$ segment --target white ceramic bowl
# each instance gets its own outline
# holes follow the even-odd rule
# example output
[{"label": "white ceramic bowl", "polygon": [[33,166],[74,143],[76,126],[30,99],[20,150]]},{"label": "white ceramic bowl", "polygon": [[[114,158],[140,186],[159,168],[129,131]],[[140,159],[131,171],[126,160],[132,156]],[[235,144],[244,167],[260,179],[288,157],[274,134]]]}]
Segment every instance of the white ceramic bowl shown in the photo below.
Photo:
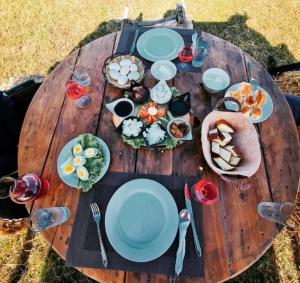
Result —
[{"label": "white ceramic bowl", "polygon": [[177,70],[175,64],[168,60],[159,60],[152,64],[151,69],[151,73],[155,79],[160,80],[166,80],[164,81],[170,80],[176,76]]},{"label": "white ceramic bowl", "polygon": [[228,87],[230,83],[230,79],[228,74],[223,70],[218,68],[210,68],[203,73],[202,80],[205,89],[210,93],[216,93],[220,92],[224,90]]},{"label": "white ceramic bowl", "polygon": [[[183,118],[174,118],[170,120],[167,126],[167,131],[169,135],[170,136],[175,139],[178,140],[192,140],[193,138],[192,134],[192,130],[191,126],[187,120]],[[188,126],[189,130],[189,131],[185,136],[181,138],[177,138],[173,136],[170,129],[171,125],[174,122],[180,122],[184,123]]]}]

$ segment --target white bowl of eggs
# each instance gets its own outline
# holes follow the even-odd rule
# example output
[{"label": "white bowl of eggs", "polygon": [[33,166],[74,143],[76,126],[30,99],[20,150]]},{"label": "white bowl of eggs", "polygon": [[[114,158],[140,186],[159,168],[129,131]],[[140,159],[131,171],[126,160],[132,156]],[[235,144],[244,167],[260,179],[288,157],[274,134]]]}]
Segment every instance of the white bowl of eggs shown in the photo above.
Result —
[{"label": "white bowl of eggs", "polygon": [[118,88],[125,89],[129,89],[132,80],[139,82],[143,79],[145,71],[145,67],[140,59],[132,55],[115,55],[106,59],[102,70],[105,77],[108,82],[112,85]]}]

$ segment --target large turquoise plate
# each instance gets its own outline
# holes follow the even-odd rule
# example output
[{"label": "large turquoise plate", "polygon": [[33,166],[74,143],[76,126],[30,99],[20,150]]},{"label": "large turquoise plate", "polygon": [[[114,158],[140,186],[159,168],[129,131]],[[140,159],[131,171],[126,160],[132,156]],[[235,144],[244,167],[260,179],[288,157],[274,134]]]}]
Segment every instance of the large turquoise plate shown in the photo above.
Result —
[{"label": "large turquoise plate", "polygon": [[[64,146],[59,155],[57,163],[57,169],[59,176],[63,182],[71,187],[77,188],[78,177],[74,174],[66,175],[63,172],[62,167],[63,165],[72,154],[72,149],[74,145],[80,141],[80,137],[78,136],[70,141]],[[101,149],[104,156],[104,165],[100,173],[97,177],[95,183],[97,182],[104,176],[108,169],[110,162],[110,152],[108,147],[104,141],[98,137],[95,136],[99,144]]]},{"label": "large turquoise plate", "polygon": [[[264,92],[266,96],[266,100],[262,107],[262,112],[263,110],[262,116],[258,119],[254,119],[250,117],[248,117],[248,120],[252,123],[260,123],[268,119],[271,115],[273,111],[273,103],[271,98],[267,91],[262,88],[263,87],[258,86],[258,89],[262,90]],[[241,83],[237,83],[229,87],[225,94],[225,97],[228,97],[230,92],[232,92],[240,90]],[[226,108],[230,110],[237,111],[237,106],[235,103],[228,101],[225,103]]]},{"label": "large turquoise plate", "polygon": [[170,247],[174,240],[178,229],[178,212],[176,204],[172,196],[168,190],[158,182],[148,179],[135,179],[124,184],[114,193],[107,207],[105,218],[105,227],[108,238],[114,249],[123,257],[129,260],[137,262],[145,262],[153,260],[161,256]]},{"label": "large turquoise plate", "polygon": [[166,28],[156,28],[147,31],[140,36],[137,42],[137,49],[140,55],[144,58],[150,61],[154,62],[158,60],[171,60],[175,59],[178,55],[179,50],[181,49],[184,44],[184,41],[180,34],[173,30]]}]

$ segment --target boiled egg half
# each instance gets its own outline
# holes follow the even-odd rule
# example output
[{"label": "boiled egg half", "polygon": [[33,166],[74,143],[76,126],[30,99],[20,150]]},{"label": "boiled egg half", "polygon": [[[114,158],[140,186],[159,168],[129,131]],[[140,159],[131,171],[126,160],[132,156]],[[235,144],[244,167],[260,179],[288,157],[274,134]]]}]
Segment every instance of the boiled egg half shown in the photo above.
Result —
[{"label": "boiled egg half", "polygon": [[74,145],[73,149],[73,153],[75,156],[78,155],[82,154],[83,150],[82,146],[80,146],[82,145],[78,143]]},{"label": "boiled egg half", "polygon": [[96,156],[98,152],[98,149],[96,148],[88,148],[84,150],[84,154],[85,158],[91,158]]},{"label": "boiled egg half", "polygon": [[65,175],[69,175],[73,173],[75,170],[75,166],[71,163],[73,162],[67,161],[63,166],[63,172]]},{"label": "boiled egg half", "polygon": [[76,173],[79,178],[84,181],[85,181],[89,178],[89,174],[87,170],[84,166],[78,166],[76,170]]},{"label": "boiled egg half", "polygon": [[79,155],[80,156],[75,156],[73,159],[73,165],[77,167],[77,166],[81,166],[85,164],[86,162],[86,160],[83,156]]}]

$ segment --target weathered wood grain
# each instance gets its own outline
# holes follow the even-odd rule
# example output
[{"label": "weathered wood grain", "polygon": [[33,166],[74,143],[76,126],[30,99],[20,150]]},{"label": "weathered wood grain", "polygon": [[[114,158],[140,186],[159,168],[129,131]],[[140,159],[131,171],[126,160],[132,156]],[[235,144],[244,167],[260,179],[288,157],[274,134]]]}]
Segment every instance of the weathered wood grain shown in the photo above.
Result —
[{"label": "weathered wood grain", "polygon": [[[48,76],[38,90],[32,100],[27,112],[23,123],[19,141],[18,162],[18,166],[19,174],[22,175],[31,172],[41,176],[48,153],[49,148],[54,135],[54,132],[59,119],[61,109],[65,99],[65,82],[69,80],[71,76],[70,72],[66,67],[65,61],[64,59]],[[79,50],[76,50],[71,54],[75,60]]]},{"label": "weathered wood grain", "polygon": [[[231,186],[223,182],[220,183],[221,200],[225,217],[226,238],[229,258],[229,269],[231,275],[235,273],[255,260],[264,251],[265,247],[269,242],[277,233],[276,226],[270,223],[265,223],[260,218],[256,210],[257,205],[262,199],[266,200],[270,200],[269,186],[264,168],[264,163],[262,162],[260,168],[253,179],[252,188],[246,192],[235,191]],[[213,57],[210,64],[218,64],[218,67],[223,69],[230,74],[231,84],[233,84],[244,81],[249,81],[246,73],[243,53],[240,49],[223,40],[217,39],[212,45],[212,51]]]},{"label": "weathered wood grain", "polygon": [[[66,206],[71,208],[71,219],[61,226],[47,230],[42,234],[60,256],[65,257],[79,198],[79,192],[63,184],[56,173],[56,163],[58,155],[64,144],[81,133],[90,132],[99,136],[110,146],[111,158],[110,171],[150,173],[169,175],[186,175],[194,176],[199,174],[198,166],[206,167],[201,145],[199,128],[194,130],[194,140],[172,150],[161,152],[142,149],[137,151],[126,145],[115,131],[111,119],[111,113],[104,107],[105,103],[121,96],[122,92],[106,83],[101,72],[103,62],[116,48],[120,33],[105,36],[90,43],[79,50],[74,51],[80,58],[82,65],[86,67],[92,78],[91,92],[92,104],[86,111],[76,108],[73,101],[66,97],[64,84],[70,77],[70,73],[65,67],[64,61],[48,76],[31,103],[23,125],[19,148],[19,170],[21,174],[33,172],[49,179],[51,186],[49,193],[34,202],[33,208],[56,206]],[[271,117],[258,127],[262,149],[263,160],[258,171],[253,178],[253,187],[248,191],[243,193],[234,190],[226,184],[219,180],[218,176],[209,170],[205,171],[204,177],[219,186],[219,200],[214,206],[203,206],[204,249],[205,263],[205,278],[182,278],[177,282],[215,282],[228,279],[250,265],[262,255],[278,232],[275,225],[260,219],[256,211],[257,204],[261,201],[272,200],[277,201],[294,200],[299,176],[299,144],[296,128],[292,121],[291,113],[284,98],[271,78],[261,66],[246,54],[245,59],[253,61],[254,68],[253,74],[260,84],[270,93],[274,103],[274,111]],[[199,73],[178,74],[173,83],[183,93],[190,91],[193,114],[202,122],[205,117],[223,95],[208,95],[199,84],[203,71],[210,67],[218,67],[228,71],[232,83],[248,80],[244,56],[240,49],[214,36],[203,33],[203,38],[209,42],[210,46],[207,59]],[[84,268],[77,268],[83,273],[100,282],[168,282],[167,276]],[[147,70],[144,84],[151,88],[156,82]]]},{"label": "weathered wood grain", "polygon": [[273,201],[294,201],[296,194],[298,181],[300,173],[300,153],[299,138],[297,134],[297,129],[291,111],[285,98],[271,77],[258,62],[257,62],[247,54],[245,54],[246,62],[251,61],[253,64],[253,77],[257,80],[259,85],[265,89],[270,95],[273,101],[273,112],[270,118],[259,125],[259,130],[261,138],[262,149],[263,149],[268,175]]}]

